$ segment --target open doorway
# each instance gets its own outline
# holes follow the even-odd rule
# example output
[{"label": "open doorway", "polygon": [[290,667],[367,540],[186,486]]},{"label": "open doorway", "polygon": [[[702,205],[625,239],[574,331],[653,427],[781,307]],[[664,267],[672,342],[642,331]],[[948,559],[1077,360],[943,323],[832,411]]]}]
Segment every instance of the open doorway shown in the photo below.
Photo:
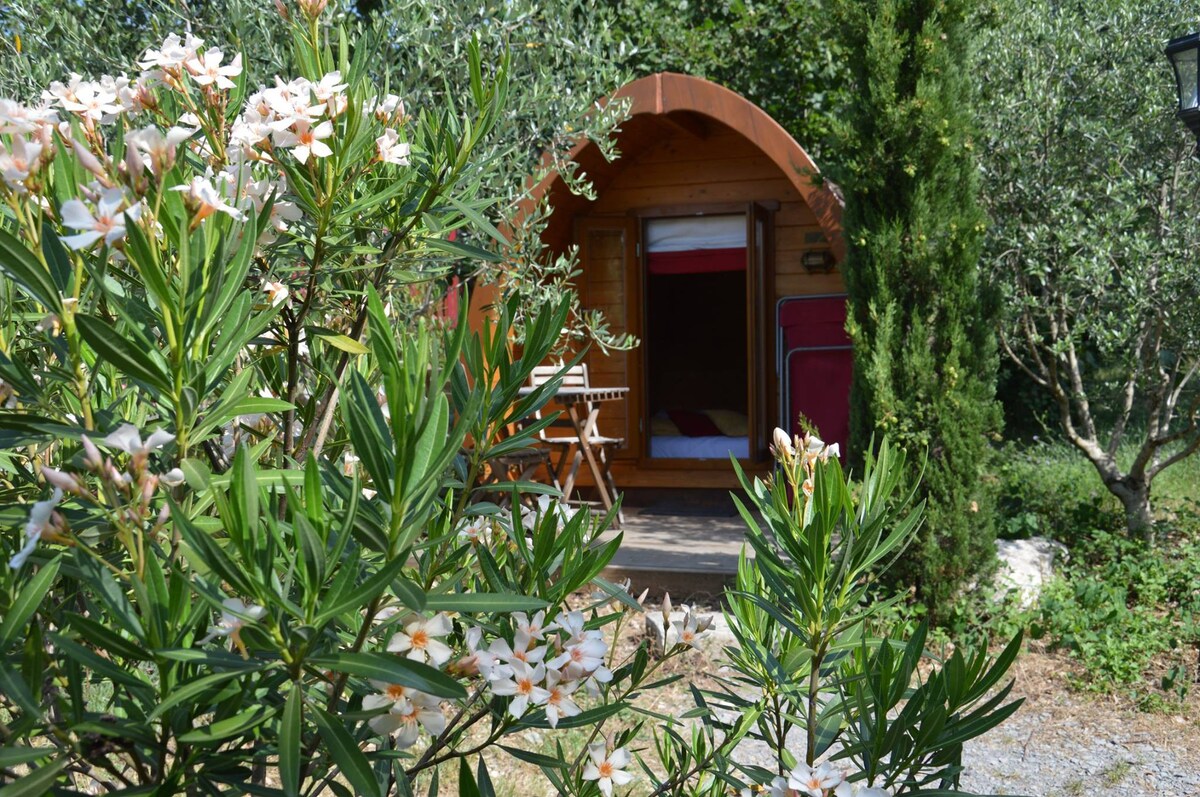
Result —
[{"label": "open doorway", "polygon": [[645,248],[645,323],[644,327],[646,408],[649,421],[648,456],[654,459],[727,459],[731,454],[743,459],[749,457],[750,367],[747,358],[748,317],[746,231],[746,215],[735,214],[647,220],[643,233]]}]

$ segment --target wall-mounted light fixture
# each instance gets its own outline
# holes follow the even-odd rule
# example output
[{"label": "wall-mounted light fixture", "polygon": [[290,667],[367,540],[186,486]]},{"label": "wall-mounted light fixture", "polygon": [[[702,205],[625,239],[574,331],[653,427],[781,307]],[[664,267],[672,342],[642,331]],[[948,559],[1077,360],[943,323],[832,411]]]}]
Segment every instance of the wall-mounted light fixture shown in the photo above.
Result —
[{"label": "wall-mounted light fixture", "polygon": [[808,250],[802,256],[802,264],[806,272],[813,274],[819,274],[828,273],[833,270],[835,263],[834,257],[830,251],[826,250]]},{"label": "wall-mounted light fixture", "polygon": [[1174,69],[1177,87],[1177,95],[1178,101],[1177,114],[1200,140],[1200,72],[1198,68],[1200,53],[1200,32],[1171,39],[1167,44],[1166,53]]}]

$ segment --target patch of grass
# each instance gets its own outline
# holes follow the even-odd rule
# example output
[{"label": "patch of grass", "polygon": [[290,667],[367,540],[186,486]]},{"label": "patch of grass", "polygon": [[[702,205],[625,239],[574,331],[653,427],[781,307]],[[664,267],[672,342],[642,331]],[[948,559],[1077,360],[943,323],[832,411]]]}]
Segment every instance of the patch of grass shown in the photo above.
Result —
[{"label": "patch of grass", "polygon": [[1119,761],[1104,770],[1100,773],[1105,785],[1110,788],[1117,786],[1122,782],[1132,769],[1132,765],[1128,762],[1124,761]]},{"label": "patch of grass", "polygon": [[1070,780],[1064,787],[1062,793],[1066,797],[1081,797],[1085,792],[1085,784],[1080,780]]},{"label": "patch of grass", "polygon": [[[1104,487],[1094,467],[1081,452],[1062,440],[1034,437],[1029,443],[1008,442],[994,452],[990,477],[998,484],[997,533],[1003,539],[1020,539],[1036,536],[1050,537],[1071,546],[1083,536],[1095,531],[1121,531],[1126,527],[1121,503]],[[1200,533],[1200,455],[1194,455],[1167,468],[1153,481],[1151,499],[1157,521],[1164,525],[1166,533],[1194,537]],[[1138,453],[1135,445],[1127,443],[1118,450],[1117,458],[1121,468],[1128,468]]]}]

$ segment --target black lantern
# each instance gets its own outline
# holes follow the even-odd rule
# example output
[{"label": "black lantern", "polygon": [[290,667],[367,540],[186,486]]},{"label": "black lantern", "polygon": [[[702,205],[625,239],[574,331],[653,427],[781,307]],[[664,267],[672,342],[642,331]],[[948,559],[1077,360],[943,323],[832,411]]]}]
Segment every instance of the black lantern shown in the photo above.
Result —
[{"label": "black lantern", "polygon": [[1198,69],[1198,56],[1200,56],[1200,33],[1193,33],[1188,35],[1172,39],[1168,42],[1165,52],[1172,64],[1176,79],[1179,104],[1177,114],[1200,140],[1200,69]]}]

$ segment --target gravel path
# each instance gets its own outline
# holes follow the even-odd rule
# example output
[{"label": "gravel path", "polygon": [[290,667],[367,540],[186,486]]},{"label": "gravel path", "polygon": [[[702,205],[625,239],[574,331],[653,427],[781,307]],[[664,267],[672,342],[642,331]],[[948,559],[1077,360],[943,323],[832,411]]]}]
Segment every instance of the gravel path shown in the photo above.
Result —
[{"label": "gravel path", "polygon": [[1101,700],[1060,692],[1053,703],[1033,698],[1006,723],[965,748],[965,762],[969,765],[962,784],[965,789],[982,794],[1020,794],[1035,797],[1123,797],[1131,795],[1162,797],[1200,797],[1200,748],[1195,719],[1139,713],[1123,708],[1109,708]]},{"label": "gravel path", "polygon": [[1070,728],[1047,726],[1045,714],[1031,712],[1017,717],[988,737],[966,747],[966,760],[970,765],[963,778],[963,789],[982,794],[1021,794],[1033,797],[1126,797],[1130,795],[1154,795],[1158,797],[1198,797],[1200,793],[1200,770],[1182,754],[1116,728],[1093,728],[1079,725]]}]

